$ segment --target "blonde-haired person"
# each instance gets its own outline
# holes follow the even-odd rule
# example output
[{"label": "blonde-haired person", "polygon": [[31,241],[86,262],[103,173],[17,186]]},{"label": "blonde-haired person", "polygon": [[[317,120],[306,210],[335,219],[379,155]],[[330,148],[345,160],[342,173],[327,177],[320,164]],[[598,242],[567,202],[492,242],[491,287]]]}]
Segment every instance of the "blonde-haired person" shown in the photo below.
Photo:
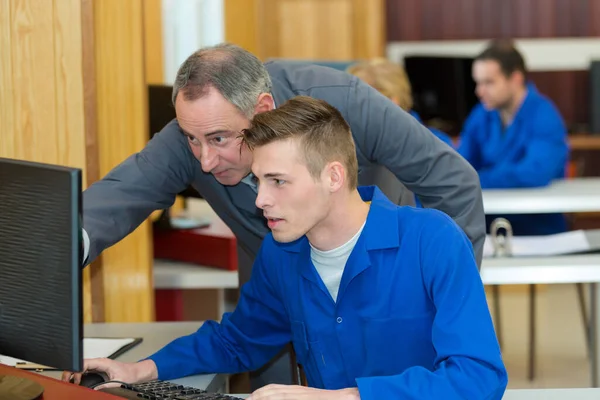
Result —
[{"label": "blonde-haired person", "polygon": [[[412,91],[409,79],[403,67],[384,58],[377,58],[371,60],[359,62],[348,67],[347,72],[357,77],[369,85],[377,90],[422,123],[419,115],[412,109],[413,105]],[[453,146],[453,142],[449,136],[440,130],[431,127],[427,127],[433,134],[448,145]]]}]

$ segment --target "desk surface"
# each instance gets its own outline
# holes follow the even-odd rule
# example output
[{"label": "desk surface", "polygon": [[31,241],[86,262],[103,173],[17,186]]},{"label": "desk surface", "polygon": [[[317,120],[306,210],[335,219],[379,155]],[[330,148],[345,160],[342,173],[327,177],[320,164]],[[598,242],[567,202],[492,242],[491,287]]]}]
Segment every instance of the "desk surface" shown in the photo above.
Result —
[{"label": "desk surface", "polygon": [[525,214],[548,213],[600,212],[600,178],[575,178],[577,179],[560,180],[553,182],[550,186],[539,188],[515,189],[488,189],[483,191],[483,199],[485,214]]},{"label": "desk surface", "polygon": [[481,275],[484,285],[525,284],[556,284],[579,283],[600,283],[600,254],[579,254],[550,257],[518,257],[484,258],[482,262]]},{"label": "desk surface", "polygon": [[[202,325],[202,322],[162,322],[158,323],[118,323],[86,324],[84,328],[84,336],[89,337],[143,337],[143,342],[121,355],[117,359],[124,362],[135,362],[152,354],[176,338],[193,333]],[[211,391],[215,391],[223,386],[226,378],[224,375],[210,374],[198,375],[179,379],[172,381],[181,384]],[[42,374],[60,379],[62,372],[58,371],[49,371]]]}]

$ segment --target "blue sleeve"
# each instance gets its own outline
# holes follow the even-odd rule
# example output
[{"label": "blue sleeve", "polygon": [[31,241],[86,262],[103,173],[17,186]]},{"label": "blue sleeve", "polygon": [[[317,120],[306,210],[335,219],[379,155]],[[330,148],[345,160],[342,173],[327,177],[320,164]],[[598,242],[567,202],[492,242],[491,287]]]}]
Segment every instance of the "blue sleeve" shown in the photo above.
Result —
[{"label": "blue sleeve", "polygon": [[481,109],[481,105],[478,105],[471,113],[464,124],[457,147],[458,153],[470,163],[475,170],[479,170],[482,164],[481,157],[480,146],[477,134],[478,131],[477,126],[479,121],[483,116]]},{"label": "blue sleeve", "polygon": [[561,173],[564,169],[568,158],[569,150],[566,138],[567,133],[564,123],[557,110],[550,103],[542,103],[536,113],[534,118],[528,126],[533,132],[522,132],[528,139],[525,154],[519,162],[506,162],[500,163],[491,168],[478,171],[482,188],[506,188],[539,187],[548,185],[552,180],[561,177]]},{"label": "blue sleeve", "polygon": [[437,354],[432,371],[419,366],[409,368],[399,375],[358,378],[357,382],[361,400],[371,400],[392,398],[405,399],[479,399],[494,400],[502,398],[508,380],[486,300],[483,285],[476,267],[471,247],[465,236],[452,221],[436,212],[435,224],[430,224],[421,234],[421,264],[424,286],[436,309],[432,331],[432,341]]},{"label": "blue sleeve", "polygon": [[206,321],[199,330],[192,334],[174,340],[150,357],[157,366],[159,379],[165,380],[203,373],[235,373],[257,369],[270,360],[283,346],[291,341],[291,333],[287,314],[278,293],[272,285],[265,261],[268,251],[264,248],[272,246],[272,240],[266,239],[254,264],[251,278],[247,284],[243,286],[238,304],[233,313],[224,315],[221,323]]}]

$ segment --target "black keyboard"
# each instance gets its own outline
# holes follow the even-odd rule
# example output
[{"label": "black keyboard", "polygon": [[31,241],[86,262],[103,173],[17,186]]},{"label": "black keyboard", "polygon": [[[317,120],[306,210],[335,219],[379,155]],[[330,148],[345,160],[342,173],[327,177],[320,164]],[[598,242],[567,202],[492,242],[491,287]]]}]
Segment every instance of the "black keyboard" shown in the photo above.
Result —
[{"label": "black keyboard", "polygon": [[126,399],[139,399],[162,400],[164,399],[175,400],[241,400],[241,398],[231,396],[218,393],[209,393],[204,390],[188,387],[181,385],[174,384],[170,382],[158,380],[139,384],[123,385],[119,388],[112,388],[104,389],[100,390]]}]

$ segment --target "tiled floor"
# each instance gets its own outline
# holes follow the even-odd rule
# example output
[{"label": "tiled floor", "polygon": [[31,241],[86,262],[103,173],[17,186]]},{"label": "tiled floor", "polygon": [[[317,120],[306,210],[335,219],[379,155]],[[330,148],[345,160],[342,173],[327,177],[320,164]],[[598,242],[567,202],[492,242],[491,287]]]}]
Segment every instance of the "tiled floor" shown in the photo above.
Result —
[{"label": "tiled floor", "polygon": [[[528,353],[529,297],[527,288],[512,286],[501,289],[501,308],[504,338],[503,355],[509,374],[509,388],[533,388],[590,387],[590,372],[583,328],[577,294],[576,285],[544,285],[537,292],[537,340],[536,375],[534,380],[530,382],[527,377],[528,365]],[[493,300],[488,289],[488,303],[493,311]]]}]

